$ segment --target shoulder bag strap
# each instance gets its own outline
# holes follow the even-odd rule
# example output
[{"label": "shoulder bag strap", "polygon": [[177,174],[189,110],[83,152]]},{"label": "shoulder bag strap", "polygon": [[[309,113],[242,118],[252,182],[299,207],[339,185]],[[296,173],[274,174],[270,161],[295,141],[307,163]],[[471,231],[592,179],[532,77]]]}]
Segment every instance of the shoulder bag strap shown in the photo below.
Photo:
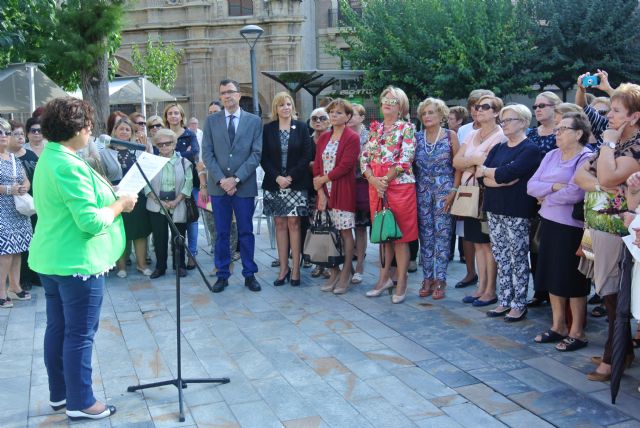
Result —
[{"label": "shoulder bag strap", "polygon": [[11,158],[12,162],[13,174],[14,182],[18,183],[17,182],[17,173],[16,162],[15,157],[13,153],[10,153]]}]

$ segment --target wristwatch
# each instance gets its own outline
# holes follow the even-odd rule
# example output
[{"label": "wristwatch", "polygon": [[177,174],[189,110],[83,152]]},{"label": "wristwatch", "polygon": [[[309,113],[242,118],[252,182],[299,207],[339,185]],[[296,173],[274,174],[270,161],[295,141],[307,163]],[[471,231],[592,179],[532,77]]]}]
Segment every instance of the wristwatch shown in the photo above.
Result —
[{"label": "wristwatch", "polygon": [[234,179],[236,184],[239,184],[240,183],[240,179],[238,177],[234,176],[233,177]]},{"label": "wristwatch", "polygon": [[604,142],[604,144],[610,148],[615,150],[616,146],[616,143],[615,142],[607,141],[609,142]]}]

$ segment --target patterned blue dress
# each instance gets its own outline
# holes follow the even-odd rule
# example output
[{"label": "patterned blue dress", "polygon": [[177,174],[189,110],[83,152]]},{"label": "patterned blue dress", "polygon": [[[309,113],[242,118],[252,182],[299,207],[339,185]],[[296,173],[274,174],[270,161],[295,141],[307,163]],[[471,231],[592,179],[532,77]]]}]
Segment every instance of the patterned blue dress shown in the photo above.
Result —
[{"label": "patterned blue dress", "polygon": [[420,254],[424,279],[434,279],[446,281],[446,273],[450,251],[450,241],[452,225],[450,214],[444,210],[445,199],[450,192],[454,181],[454,169],[452,165],[452,152],[450,136],[451,131],[445,130],[444,135],[432,145],[426,142],[424,132],[416,132],[416,150],[414,162],[418,210],[418,219],[420,246]]},{"label": "patterned blue dress", "polygon": [[[13,195],[0,194],[0,255],[4,255],[19,254],[28,250],[32,235],[32,229],[30,218],[19,213],[15,206]],[[13,177],[13,164],[11,160],[0,159],[0,185],[14,185],[23,181],[25,176],[22,164],[18,159],[15,159],[16,164],[17,180]]]},{"label": "patterned blue dress", "polygon": [[536,144],[542,153],[542,156],[546,155],[548,152],[557,148],[556,143],[556,135],[552,134],[544,136],[540,136],[538,132],[538,127],[533,127],[535,128],[530,128],[526,135],[532,142]]}]

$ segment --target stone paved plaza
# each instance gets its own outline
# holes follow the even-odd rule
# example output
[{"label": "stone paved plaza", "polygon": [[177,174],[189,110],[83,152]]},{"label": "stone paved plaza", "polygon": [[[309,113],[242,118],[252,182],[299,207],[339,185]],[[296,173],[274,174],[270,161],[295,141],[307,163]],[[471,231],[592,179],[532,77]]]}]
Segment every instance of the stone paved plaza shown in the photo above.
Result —
[{"label": "stone paved plaza", "polygon": [[[91,427],[337,427],[498,427],[595,426],[640,427],[640,364],[636,363],[623,377],[617,406],[610,405],[609,383],[589,382],[584,375],[593,368],[589,356],[601,354],[606,326],[604,319],[588,318],[589,347],[573,353],[559,353],[550,345],[534,344],[534,335],[549,328],[550,308],[530,310],[527,321],[512,325],[485,316],[483,310],[461,304],[460,299],[472,289],[448,289],[446,300],[436,301],[417,297],[421,273],[410,274],[410,291],[404,304],[392,305],[389,297],[367,298],[363,294],[373,285],[377,271],[377,247],[369,247],[364,283],[341,296],[320,292],[317,281],[304,269],[301,288],[271,286],[277,272],[269,266],[275,255],[264,230],[257,238],[257,257],[263,291],[255,294],[245,288],[237,266],[226,292],[213,295],[192,270],[182,284],[183,377],[188,378],[229,376],[231,383],[223,385],[190,384],[185,391],[185,422],[178,423],[178,390],[172,386],[127,393],[127,386],[176,377],[175,303],[174,277],[170,275],[151,281],[129,268],[130,277],[123,280],[112,275],[108,280],[94,355],[94,388],[98,397],[116,405],[118,412],[110,419],[87,423]],[[65,412],[53,412],[48,405],[47,379],[42,356],[45,325],[45,302],[42,287],[33,287],[33,300],[0,312],[0,427],[67,426]],[[213,263],[202,233],[199,260],[210,273]],[[449,267],[449,284],[454,284],[464,275],[463,265],[456,260]]]}]

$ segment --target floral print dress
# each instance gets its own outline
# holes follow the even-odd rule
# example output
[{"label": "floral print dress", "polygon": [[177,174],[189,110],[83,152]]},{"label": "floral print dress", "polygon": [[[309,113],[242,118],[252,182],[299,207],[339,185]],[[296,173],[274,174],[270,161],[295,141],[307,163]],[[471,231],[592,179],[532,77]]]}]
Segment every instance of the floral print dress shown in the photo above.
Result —
[{"label": "floral print dress", "polygon": [[[328,206],[331,219],[335,227],[339,230],[351,229],[355,227],[355,213],[341,210],[333,209]],[[338,150],[339,142],[338,140],[330,140],[322,153],[323,169],[323,174],[327,175],[334,169],[336,161],[336,155]],[[332,182],[327,182],[326,186],[328,193],[329,198],[332,190]]]}]

